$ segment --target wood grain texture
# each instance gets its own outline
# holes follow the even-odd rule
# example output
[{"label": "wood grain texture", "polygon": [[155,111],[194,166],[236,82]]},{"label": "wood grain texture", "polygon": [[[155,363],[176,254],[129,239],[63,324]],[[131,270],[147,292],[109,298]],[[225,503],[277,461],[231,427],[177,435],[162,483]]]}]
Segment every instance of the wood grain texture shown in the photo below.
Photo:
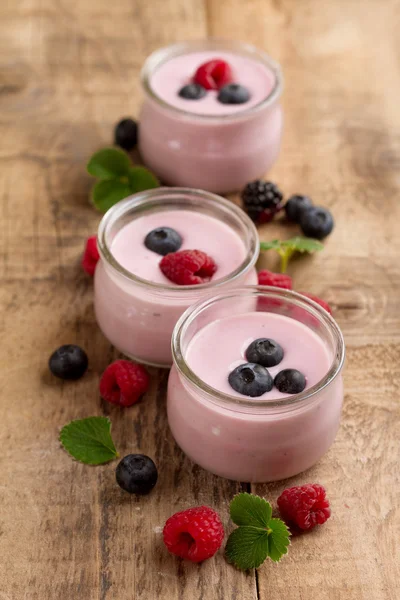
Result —
[{"label": "wood grain texture", "polygon": [[[400,115],[397,102],[400,92],[399,49],[400,1],[392,0],[119,0],[111,5],[105,0],[18,0],[0,5],[0,278],[1,385],[0,418],[0,600],[212,600],[396,600],[400,595],[399,512],[400,251]],[[99,218],[86,202],[90,182],[83,165],[92,151],[110,142],[113,124],[124,114],[137,114],[141,100],[137,74],[146,55],[161,44],[208,35],[243,39],[264,48],[283,65],[286,81],[284,100],[286,126],[281,157],[271,175],[288,193],[305,192],[331,208],[338,224],[323,253],[308,260],[296,260],[291,266],[296,288],[320,294],[332,304],[347,341],[346,396],[342,426],[333,448],[312,470],[287,482],[253,487],[274,502],[286,485],[318,480],[328,488],[334,516],[322,530],[294,539],[290,554],[280,565],[264,564],[257,573],[245,575],[228,566],[220,554],[200,567],[177,562],[163,550],[160,531],[169,514],[200,502],[215,506],[228,526],[228,502],[242,486],[209,475],[186,459],[175,445],[168,430],[165,413],[166,373],[152,370],[152,386],[143,403],[123,412],[102,403],[96,387],[102,370],[116,355],[96,326],[92,306],[92,286],[78,266],[84,238],[95,231]],[[160,467],[160,480],[153,494],[144,500],[127,497],[114,483],[114,464],[93,468],[75,463],[58,447],[58,429],[69,420],[95,414],[109,414],[119,452],[138,451],[152,455]],[[56,346],[72,341],[88,349],[91,368],[86,377],[70,386],[56,381],[47,373],[46,358]],[[280,223],[263,227],[262,236],[288,235],[288,228]],[[274,256],[266,253],[259,265],[274,267]]]}]

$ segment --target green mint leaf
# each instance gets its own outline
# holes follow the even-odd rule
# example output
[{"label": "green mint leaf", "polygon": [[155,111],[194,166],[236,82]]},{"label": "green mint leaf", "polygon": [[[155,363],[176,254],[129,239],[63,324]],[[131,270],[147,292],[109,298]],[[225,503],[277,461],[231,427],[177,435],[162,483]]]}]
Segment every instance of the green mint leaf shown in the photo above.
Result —
[{"label": "green mint leaf", "polygon": [[273,241],[265,242],[261,242],[260,245],[260,249],[264,251],[266,251],[272,249],[279,250],[281,246],[281,242],[278,240],[271,240]]},{"label": "green mint leaf", "polygon": [[98,210],[104,213],[115,204],[119,201],[125,198],[131,194],[131,189],[129,183],[115,179],[111,180],[103,180],[96,182],[92,190],[91,198],[94,205]]},{"label": "green mint leaf", "polygon": [[239,527],[232,532],[228,539],[225,550],[225,554],[228,561],[232,563],[240,569],[245,570],[259,567],[266,559],[269,551],[268,534],[267,530],[254,527],[249,527]]},{"label": "green mint leaf", "polygon": [[270,504],[264,499],[256,495],[245,493],[240,493],[234,497],[230,504],[230,515],[232,520],[236,525],[243,526],[250,526],[263,528],[267,528],[272,514],[272,509]]},{"label": "green mint leaf", "polygon": [[324,247],[322,243],[317,240],[310,238],[297,236],[288,240],[282,241],[281,245],[294,251],[305,253],[303,252],[312,253],[317,251],[321,251]]},{"label": "green mint leaf", "polygon": [[105,463],[118,457],[118,454],[111,436],[111,422],[108,418],[96,416],[73,421],[63,427],[60,434],[60,441],[66,451],[74,458],[79,461],[87,464],[96,465]]},{"label": "green mint leaf", "polygon": [[106,148],[97,152],[92,156],[87,164],[87,170],[89,174],[100,179],[112,179],[127,175],[131,165],[131,162],[127,154],[121,150],[114,148]]},{"label": "green mint leaf", "polygon": [[287,554],[290,541],[290,534],[288,529],[284,522],[279,519],[275,518],[270,520],[269,525],[269,529],[270,531],[268,540],[269,542],[269,556],[273,561],[277,562],[281,559],[283,555]]},{"label": "green mint leaf", "polygon": [[312,253],[323,249],[323,244],[316,240],[311,238],[297,236],[287,240],[273,240],[269,242],[260,242],[260,250],[266,251],[271,249],[276,250],[281,258],[281,262],[280,269],[282,273],[285,273],[287,268],[288,263],[291,257],[295,252],[308,253]]},{"label": "green mint leaf", "polygon": [[144,167],[140,166],[134,166],[129,168],[128,177],[130,186],[131,194],[146,190],[159,187],[159,182],[157,178],[149,170]]}]

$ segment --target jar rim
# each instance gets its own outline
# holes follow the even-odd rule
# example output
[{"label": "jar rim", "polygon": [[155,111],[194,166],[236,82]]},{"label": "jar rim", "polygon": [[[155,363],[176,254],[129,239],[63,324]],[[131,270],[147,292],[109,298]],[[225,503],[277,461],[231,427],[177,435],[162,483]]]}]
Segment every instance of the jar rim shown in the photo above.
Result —
[{"label": "jar rim", "polygon": [[[168,109],[181,116],[195,120],[215,122],[220,121],[227,122],[245,119],[273,104],[282,94],[284,82],[280,65],[267,54],[254,46],[243,42],[218,38],[209,38],[205,40],[193,40],[174,44],[160,48],[151,53],[144,63],[140,75],[142,86],[147,96],[164,108]],[[150,79],[154,70],[171,58],[190,52],[203,49],[219,51],[226,50],[247,55],[267,66],[274,76],[274,86],[268,95],[256,105],[233,114],[219,115],[213,115],[201,113],[194,113],[172,105],[155,93],[151,86]]]},{"label": "jar rim", "polygon": [[[184,379],[193,385],[211,401],[221,404],[226,408],[233,410],[248,409],[264,409],[267,413],[272,409],[287,408],[295,409],[313,399],[315,395],[328,386],[337,376],[343,367],[345,356],[345,346],[342,333],[338,325],[328,312],[315,302],[307,297],[292,290],[286,290],[269,286],[247,286],[223,292],[217,295],[203,299],[192,305],[185,311],[178,321],[173,331],[171,343],[173,360],[175,366]],[[199,314],[207,307],[217,302],[231,298],[240,298],[245,296],[257,298],[283,299],[292,301],[293,305],[306,309],[312,316],[317,317],[324,327],[332,333],[336,343],[336,347],[332,363],[326,375],[311,387],[298,394],[288,395],[275,400],[260,400],[226,394],[209,385],[199,378],[189,366],[184,357],[182,347],[182,338],[188,327]]]},{"label": "jar rim", "polygon": [[[234,281],[240,276],[247,273],[256,263],[259,253],[259,242],[257,230],[254,224],[241,208],[233,203],[213,193],[191,188],[169,187],[160,187],[134,194],[120,201],[108,210],[103,217],[99,225],[97,239],[98,247],[101,258],[113,269],[127,279],[150,290],[167,292],[171,294],[185,294],[190,293],[197,296],[198,291],[211,291],[222,286],[228,282]],[[107,235],[111,226],[132,209],[145,208],[149,209],[158,207],[167,209],[168,207],[180,205],[185,208],[199,206],[199,200],[204,205],[219,207],[236,219],[245,229],[250,239],[250,247],[244,260],[236,269],[224,277],[202,284],[194,285],[172,285],[153,282],[134,275],[120,264],[113,255],[107,240]],[[194,204],[189,204],[192,199]]]}]

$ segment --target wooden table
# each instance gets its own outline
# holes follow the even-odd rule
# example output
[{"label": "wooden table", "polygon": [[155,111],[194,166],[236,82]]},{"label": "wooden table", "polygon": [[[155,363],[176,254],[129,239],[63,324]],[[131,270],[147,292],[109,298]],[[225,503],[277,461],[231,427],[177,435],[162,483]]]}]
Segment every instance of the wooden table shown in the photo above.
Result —
[{"label": "wooden table", "polygon": [[[400,2],[396,0],[179,0],[7,0],[1,4],[0,68],[1,318],[0,600],[256,600],[394,600],[400,596],[399,547],[400,235],[400,110],[399,42]],[[226,563],[222,554],[200,566],[178,562],[164,550],[160,531],[167,517],[179,509],[205,503],[217,508],[229,530],[228,502],[243,486],[210,475],[182,456],[168,430],[165,412],[166,372],[153,370],[151,390],[141,404],[123,412],[101,402],[98,392],[99,375],[116,354],[98,330],[92,309],[92,283],[78,266],[85,237],[95,232],[100,217],[88,203],[89,180],[84,163],[94,150],[110,143],[114,123],[125,114],[137,115],[142,97],[137,75],[145,57],[161,44],[209,35],[243,39],[265,49],[282,64],[287,81],[284,96],[286,126],[281,157],[271,176],[288,194],[302,191],[333,210],[337,225],[322,254],[293,262],[291,269],[296,288],[316,293],[330,302],[347,341],[346,395],[341,429],[333,448],[313,469],[291,480],[251,488],[274,502],[285,486],[315,481],[326,485],[334,514],[325,527],[293,540],[289,555],[279,566],[267,561],[257,573],[241,574]],[[58,429],[69,420],[97,414],[111,416],[114,438],[122,455],[136,450],[153,456],[160,468],[160,481],[150,497],[139,499],[126,495],[115,485],[114,464],[93,468],[75,462],[59,447]],[[49,375],[46,361],[52,350],[66,342],[76,342],[88,350],[91,371],[77,383],[63,384]],[[293,232],[280,223],[263,227],[262,237],[288,236]],[[276,267],[274,256],[264,256],[262,266]]]}]

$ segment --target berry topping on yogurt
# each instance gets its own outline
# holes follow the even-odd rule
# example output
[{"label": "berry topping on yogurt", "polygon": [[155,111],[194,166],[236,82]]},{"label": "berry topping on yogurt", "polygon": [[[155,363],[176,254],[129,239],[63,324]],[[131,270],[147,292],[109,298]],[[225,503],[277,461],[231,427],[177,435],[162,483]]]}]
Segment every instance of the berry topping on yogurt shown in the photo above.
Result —
[{"label": "berry topping on yogurt", "polygon": [[201,85],[197,83],[191,83],[182,87],[179,92],[179,97],[189,100],[198,100],[204,97],[207,92],[205,88]]},{"label": "berry topping on yogurt", "polygon": [[247,88],[242,85],[236,83],[232,83],[226,85],[220,89],[218,96],[218,101],[224,104],[242,104],[247,102],[250,98],[250,94]]},{"label": "berry topping on yogurt", "polygon": [[168,254],[162,259],[159,266],[162,272],[169,280],[178,285],[196,285],[208,282],[217,270],[217,267],[213,259],[204,252],[197,250],[184,250]]},{"label": "berry topping on yogurt", "polygon": [[156,253],[164,256],[169,253],[178,251],[182,244],[182,237],[177,231],[169,227],[159,227],[154,229],[147,234],[144,241],[145,247]]},{"label": "berry topping on yogurt", "polygon": [[229,375],[228,380],[231,387],[240,394],[252,397],[257,397],[262,395],[267,392],[271,391],[273,386],[273,379],[268,370],[259,364],[253,363],[245,363],[235,368]]},{"label": "berry topping on yogurt", "polygon": [[193,78],[193,82],[198,84],[207,90],[218,90],[233,81],[233,75],[231,67],[227,62],[221,59],[213,59],[200,65],[196,71]]}]

